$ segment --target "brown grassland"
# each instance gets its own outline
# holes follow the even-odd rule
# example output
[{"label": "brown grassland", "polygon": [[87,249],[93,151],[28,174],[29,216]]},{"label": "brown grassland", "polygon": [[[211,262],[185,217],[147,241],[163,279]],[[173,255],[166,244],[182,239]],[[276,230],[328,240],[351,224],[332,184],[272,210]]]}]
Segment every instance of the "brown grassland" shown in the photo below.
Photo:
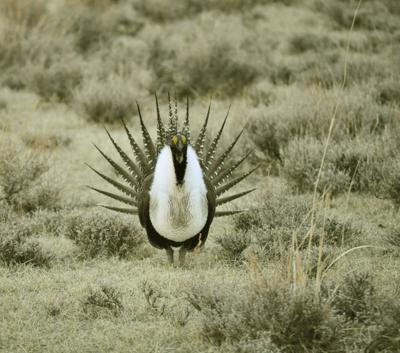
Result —
[{"label": "brown grassland", "polygon": [[[400,352],[400,1],[394,0],[33,0],[1,0],[0,5],[0,353],[81,352],[229,352],[234,353],[290,352]],[[213,96],[211,129],[218,127],[231,103],[229,123],[222,140],[226,144],[245,126],[245,133],[233,153],[234,160],[253,149],[242,170],[260,165],[258,171],[236,188],[256,187],[258,191],[235,202],[230,209],[245,208],[250,211],[215,220],[204,250],[189,255],[185,267],[167,266],[165,254],[151,247],[136,218],[112,213],[97,206],[108,201],[85,187],[105,184],[83,163],[87,162],[108,173],[113,173],[91,143],[117,158],[102,126],[106,126],[127,151],[129,147],[119,120],[124,119],[139,138],[136,100],[140,103],[147,126],[155,136],[155,91],[160,98],[162,113],[167,116],[167,91],[174,92],[181,108],[189,95],[195,137],[205,115],[209,100]]]}]

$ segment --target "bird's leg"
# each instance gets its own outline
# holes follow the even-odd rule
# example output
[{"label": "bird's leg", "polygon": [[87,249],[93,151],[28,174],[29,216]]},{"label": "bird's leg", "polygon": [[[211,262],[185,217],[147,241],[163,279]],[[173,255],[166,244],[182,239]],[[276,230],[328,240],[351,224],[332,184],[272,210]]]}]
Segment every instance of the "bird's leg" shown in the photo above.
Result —
[{"label": "bird's leg", "polygon": [[167,248],[169,249],[166,249],[167,256],[169,264],[173,265],[174,264],[173,249],[171,248]]},{"label": "bird's leg", "polygon": [[179,251],[179,262],[180,266],[183,266],[185,262],[185,258],[187,250],[185,248],[181,247]]}]

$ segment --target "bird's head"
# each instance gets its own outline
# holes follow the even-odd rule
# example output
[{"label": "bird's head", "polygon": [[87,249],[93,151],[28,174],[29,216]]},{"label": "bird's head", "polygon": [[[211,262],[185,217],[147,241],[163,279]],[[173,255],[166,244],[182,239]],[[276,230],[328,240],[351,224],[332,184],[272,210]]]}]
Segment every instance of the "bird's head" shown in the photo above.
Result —
[{"label": "bird's head", "polygon": [[183,134],[179,133],[171,137],[170,145],[172,152],[174,160],[180,164],[186,159],[187,145],[188,144],[187,137]]}]

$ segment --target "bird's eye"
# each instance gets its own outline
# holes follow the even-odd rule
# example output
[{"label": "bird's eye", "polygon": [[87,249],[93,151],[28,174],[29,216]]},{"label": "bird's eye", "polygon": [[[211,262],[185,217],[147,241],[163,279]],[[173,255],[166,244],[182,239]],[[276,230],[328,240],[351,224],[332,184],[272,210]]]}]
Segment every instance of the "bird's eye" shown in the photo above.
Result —
[{"label": "bird's eye", "polygon": [[186,136],[182,135],[181,138],[183,144],[186,144],[187,141]]},{"label": "bird's eye", "polygon": [[175,146],[178,142],[178,138],[176,134],[174,137],[173,135],[172,142]]}]

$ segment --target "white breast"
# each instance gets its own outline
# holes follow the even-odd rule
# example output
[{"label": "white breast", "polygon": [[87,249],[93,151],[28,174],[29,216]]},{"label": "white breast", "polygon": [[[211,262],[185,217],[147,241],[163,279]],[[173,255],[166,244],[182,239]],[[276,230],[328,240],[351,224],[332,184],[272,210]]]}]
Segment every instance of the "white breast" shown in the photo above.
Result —
[{"label": "white breast", "polygon": [[168,145],[161,150],[156,164],[153,181],[150,191],[150,219],[155,229],[159,234],[168,239],[179,242],[185,241],[199,233],[203,228],[206,222],[208,214],[207,191],[202,172],[196,153],[192,147],[188,145],[187,154],[187,164],[184,179],[182,185],[177,185],[171,150]]}]

